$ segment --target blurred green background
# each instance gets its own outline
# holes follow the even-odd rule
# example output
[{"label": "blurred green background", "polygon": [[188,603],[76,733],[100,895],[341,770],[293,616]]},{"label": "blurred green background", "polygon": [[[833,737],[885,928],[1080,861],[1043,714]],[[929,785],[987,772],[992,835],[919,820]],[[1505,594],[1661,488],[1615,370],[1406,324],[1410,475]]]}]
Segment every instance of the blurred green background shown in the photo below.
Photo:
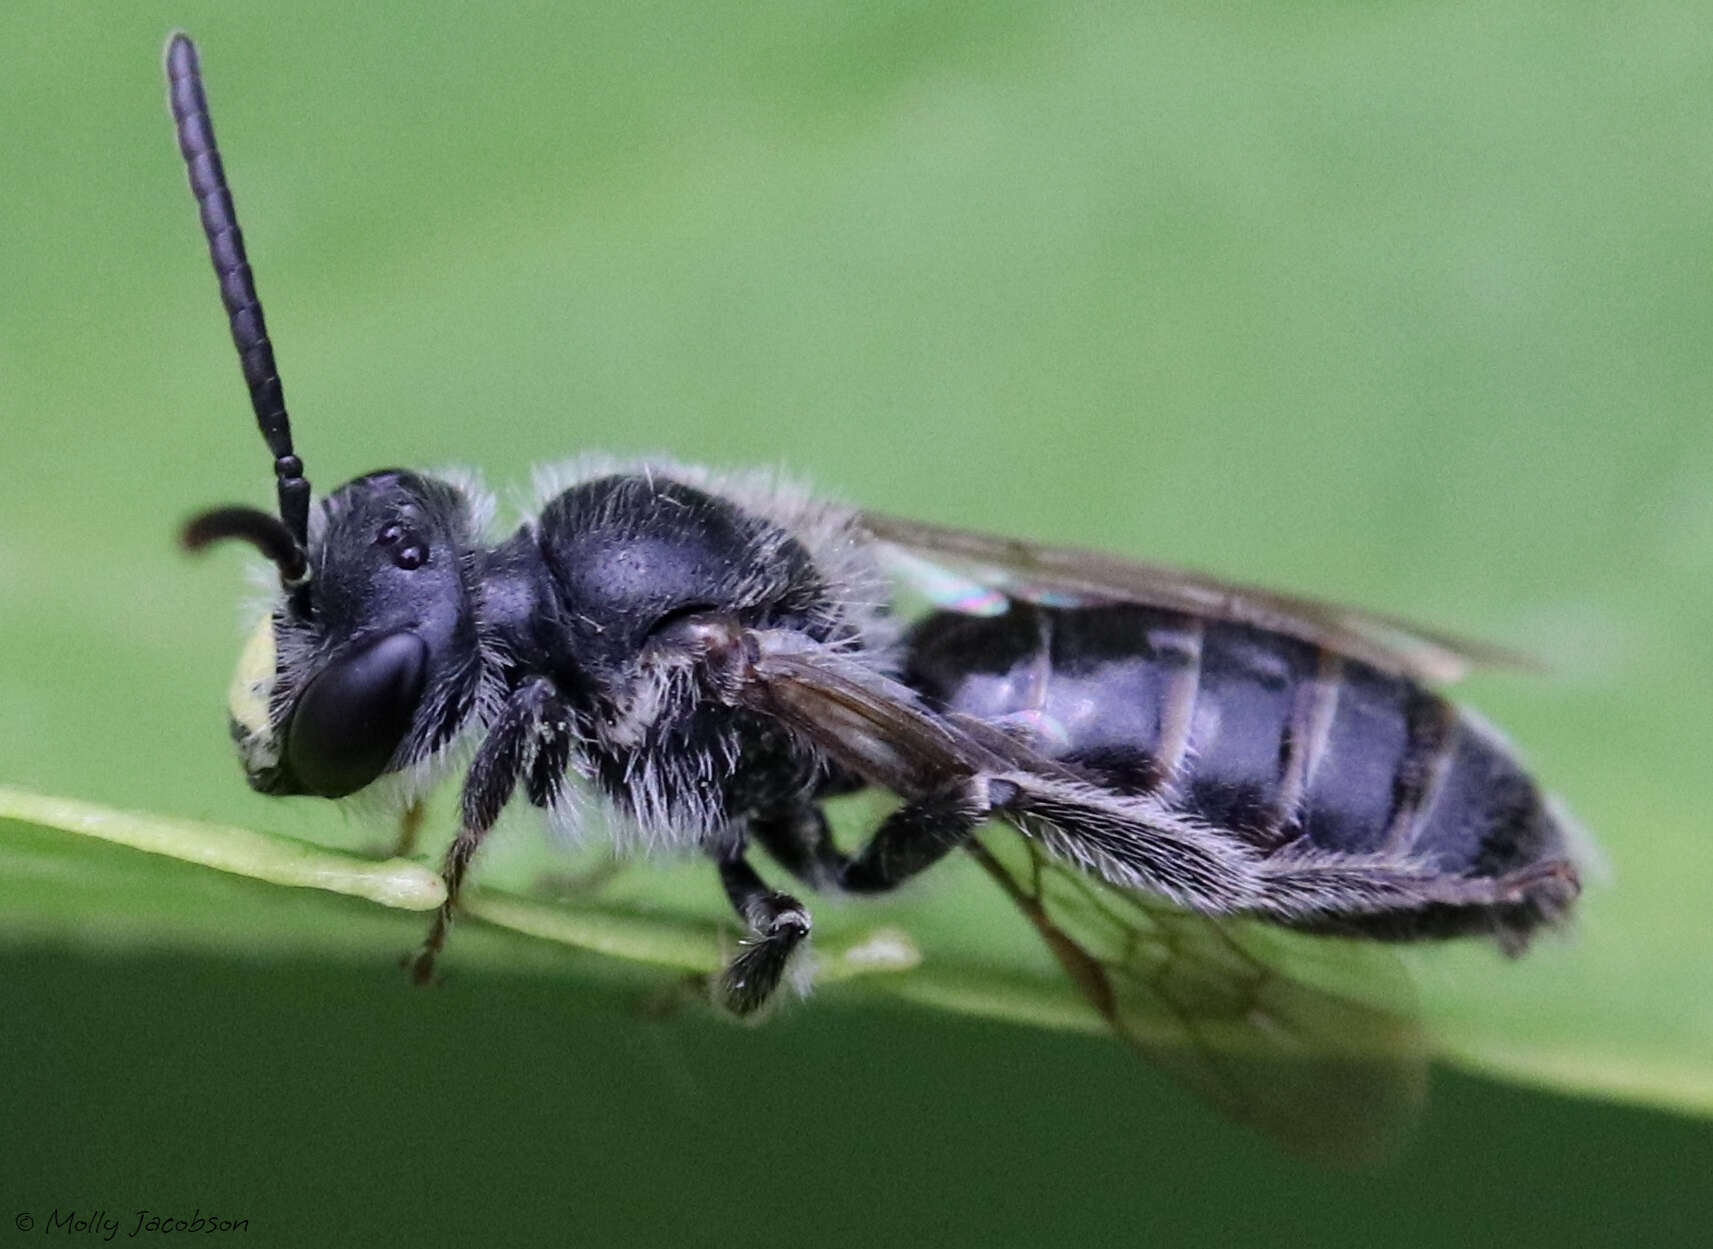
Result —
[{"label": "blurred green background", "polygon": [[[1612,879],[1589,892],[1579,935],[1509,967],[1479,951],[1438,951],[1417,968],[1431,1016],[1467,1063],[1685,1111],[1713,1103],[1713,780],[1713,351],[1713,17],[1702,5],[1517,3],[1204,5],[863,3],[545,4],[454,13],[411,5],[11,4],[0,10],[0,119],[0,783],[372,849],[387,833],[326,804],[269,802],[246,792],[224,736],[223,691],[238,646],[239,554],[188,563],[171,546],[173,525],[200,504],[271,496],[164,108],[158,51],[175,24],[200,40],[213,107],[310,476],[324,487],[381,464],[476,464],[504,491],[536,464],[595,447],[731,465],[781,462],[852,502],[957,524],[1104,547],[1405,613],[1542,654],[1552,675],[1483,674],[1465,687],[1601,838]],[[150,1209],[249,1216],[253,1243],[720,1243],[781,1237],[808,1244],[1117,1242],[1679,1245],[1710,1238],[1713,1130],[1705,1119],[1442,1072],[1418,1138],[1398,1162],[1361,1179],[1309,1168],[1219,1121],[1114,1044],[906,1007],[836,986],[756,1029],[636,1009],[662,977],[466,925],[439,993],[413,993],[391,963],[419,937],[419,919],[0,822],[0,1239],[13,1212]],[[935,953],[1019,939],[980,879],[952,869],[889,910]],[[681,869],[625,882],[634,903],[721,916],[708,874]],[[515,822],[494,857],[545,855],[527,820]]]}]

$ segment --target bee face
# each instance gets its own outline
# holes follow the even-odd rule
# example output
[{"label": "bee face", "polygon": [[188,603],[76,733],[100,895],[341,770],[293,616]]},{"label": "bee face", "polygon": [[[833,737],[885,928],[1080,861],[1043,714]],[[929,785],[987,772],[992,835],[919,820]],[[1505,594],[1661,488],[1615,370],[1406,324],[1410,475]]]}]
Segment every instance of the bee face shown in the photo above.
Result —
[{"label": "bee face", "polygon": [[481,668],[470,568],[469,506],[461,492],[446,483],[409,472],[386,470],[355,479],[325,499],[308,556],[307,591],[288,591],[246,645],[228,697],[232,731],[251,786],[264,792],[342,797],[364,787],[382,774],[423,758],[444,744],[468,715]]},{"label": "bee face", "polygon": [[252,786],[265,789],[257,780],[277,770],[280,755],[279,740],[270,716],[270,705],[276,677],[276,653],[273,616],[271,612],[260,619],[242,650],[228,690],[229,729]]}]

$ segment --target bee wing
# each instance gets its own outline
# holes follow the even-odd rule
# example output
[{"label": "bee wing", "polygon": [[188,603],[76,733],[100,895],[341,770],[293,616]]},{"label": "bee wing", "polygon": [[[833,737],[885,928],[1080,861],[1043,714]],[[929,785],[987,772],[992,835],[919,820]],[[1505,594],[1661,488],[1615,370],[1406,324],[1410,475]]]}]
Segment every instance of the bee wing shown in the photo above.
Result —
[{"label": "bee wing", "polygon": [[912,690],[831,648],[809,643],[790,631],[752,631],[747,635],[755,651],[741,697],[746,704],[784,721],[841,763],[869,781],[908,798],[920,796],[952,778],[1013,766],[1016,749],[996,732],[981,735],[997,741],[1006,754],[997,753],[964,725],[926,710]]},{"label": "bee wing", "polygon": [[1385,1155],[1417,1112],[1425,1094],[1427,1055],[1407,976],[1394,956],[1374,944],[1292,934],[1250,923],[1214,920],[1102,882],[1046,855],[1039,845],[1021,836],[995,832],[970,850],[1035,926],[1070,978],[1120,1038],[1234,1120],[1250,1125],[1295,1151],[1342,1163],[1369,1161]]},{"label": "bee wing", "polygon": [[1225,581],[1196,572],[1079,549],[1052,547],[874,513],[861,513],[859,523],[882,544],[882,558],[897,575],[913,583],[940,607],[972,614],[999,614],[1008,597],[1048,604],[1135,603],[1212,619],[1230,620],[1293,636],[1401,676],[1433,682],[1455,681],[1475,664],[1538,668],[1536,661],[1507,650],[1417,625],[1402,619]]},{"label": "bee wing", "polygon": [[[1426,1057],[1407,982],[1397,961],[1375,945],[1287,933],[1248,923],[1223,922],[1176,908],[1143,893],[1113,886],[1049,856],[1036,840],[996,836],[970,850],[1021,907],[1080,990],[1120,1037],[1227,1113],[1302,1151],[1347,1161],[1381,1154],[1421,1100]],[[912,691],[833,649],[815,646],[788,632],[749,633],[753,651],[743,701],[782,720],[871,782],[912,798],[958,775],[1022,770],[1051,778],[1061,770],[1023,743],[980,721],[937,715],[920,705]]]}]

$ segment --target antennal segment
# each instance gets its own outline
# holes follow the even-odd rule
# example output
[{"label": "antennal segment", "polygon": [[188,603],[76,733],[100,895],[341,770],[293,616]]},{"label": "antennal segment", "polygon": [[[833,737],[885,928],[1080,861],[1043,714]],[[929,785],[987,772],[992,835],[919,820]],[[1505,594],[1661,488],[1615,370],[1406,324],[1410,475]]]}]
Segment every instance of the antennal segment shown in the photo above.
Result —
[{"label": "antennal segment", "polygon": [[226,506],[207,510],[191,518],[181,532],[181,542],[187,551],[197,552],[214,542],[225,539],[238,539],[249,543],[278,568],[282,583],[288,589],[298,589],[308,581],[309,573],[305,551],[293,538],[279,519],[257,509],[240,506]]},{"label": "antennal segment", "polygon": [[169,38],[165,58],[170,103],[180,149],[195,199],[257,422],[275,460],[279,512],[286,529],[299,548],[307,548],[310,483],[304,478],[302,461],[294,454],[289,420],[272,349],[207,108],[197,48],[182,31]]}]

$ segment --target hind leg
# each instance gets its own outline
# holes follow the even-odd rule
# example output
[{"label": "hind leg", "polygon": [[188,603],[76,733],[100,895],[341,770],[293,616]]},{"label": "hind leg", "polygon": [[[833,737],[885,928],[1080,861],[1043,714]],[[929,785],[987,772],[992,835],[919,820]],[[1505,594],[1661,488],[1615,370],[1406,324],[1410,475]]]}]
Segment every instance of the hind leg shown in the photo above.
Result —
[{"label": "hind leg", "polygon": [[1565,858],[1551,859],[1493,877],[1454,876],[1377,857],[1367,860],[1328,856],[1317,861],[1286,860],[1269,863],[1257,912],[1279,923],[1309,931],[1401,941],[1480,935],[1492,937],[1508,955],[1522,954],[1534,932],[1561,919],[1581,891],[1576,864]]},{"label": "hind leg", "polygon": [[1547,910],[1562,910],[1576,895],[1580,884],[1574,865],[1565,859],[1549,860],[1494,877],[1450,875],[1401,857],[1377,856],[1280,854],[1261,862],[1257,895],[1250,909],[1281,921],[1312,921],[1339,917],[1418,911],[1434,907],[1478,908],[1535,905]]},{"label": "hind leg", "polygon": [[834,845],[823,810],[814,802],[751,819],[750,832],[779,864],[814,888],[838,888],[852,893],[871,894],[887,892],[932,866],[962,844],[988,817],[999,814],[1016,798],[1017,787],[1002,779],[978,775],[959,779],[898,808],[882,821],[859,851],[848,855]]}]

